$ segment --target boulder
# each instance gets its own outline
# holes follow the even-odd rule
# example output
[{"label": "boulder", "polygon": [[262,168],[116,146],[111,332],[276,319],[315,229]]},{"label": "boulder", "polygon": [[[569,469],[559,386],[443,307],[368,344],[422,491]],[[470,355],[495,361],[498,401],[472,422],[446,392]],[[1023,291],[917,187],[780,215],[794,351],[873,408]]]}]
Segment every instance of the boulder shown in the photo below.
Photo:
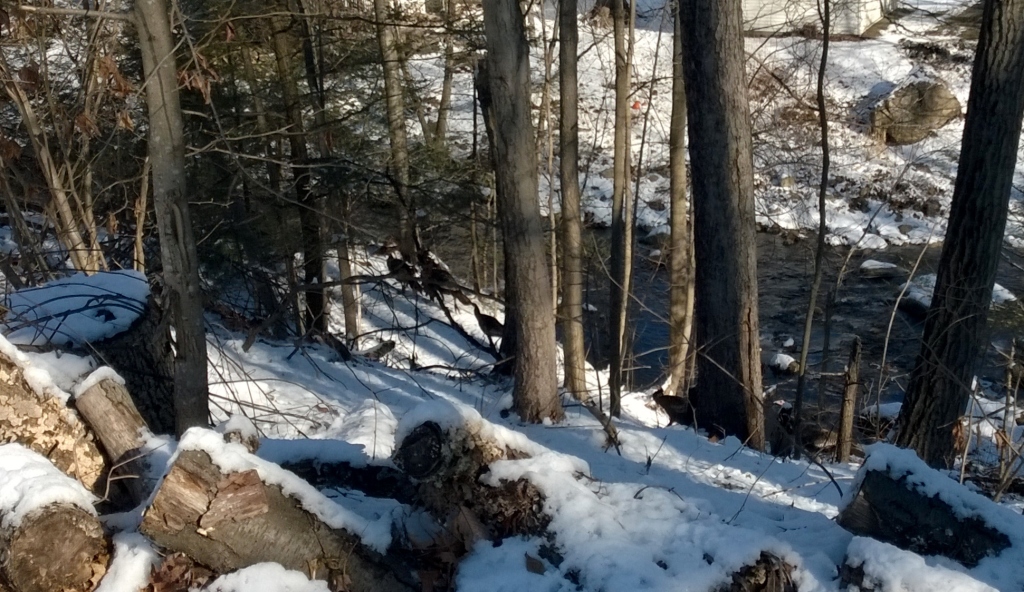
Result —
[{"label": "boulder", "polygon": [[907,145],[921,141],[931,132],[940,128],[961,114],[961,105],[957,99],[944,84],[935,80],[918,80],[896,88],[886,97],[879,102],[871,114],[871,127],[874,134],[893,145]]}]

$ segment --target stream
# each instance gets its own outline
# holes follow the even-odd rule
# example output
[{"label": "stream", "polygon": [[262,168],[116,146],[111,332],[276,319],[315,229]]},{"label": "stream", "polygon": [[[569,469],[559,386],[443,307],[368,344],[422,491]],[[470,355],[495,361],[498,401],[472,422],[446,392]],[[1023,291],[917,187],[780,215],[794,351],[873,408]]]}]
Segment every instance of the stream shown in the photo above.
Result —
[{"label": "stream", "polygon": [[[838,289],[831,316],[829,372],[843,372],[854,336],[862,340],[861,397],[869,396],[868,403],[900,401],[918,351],[924,322],[921,316],[893,309],[901,287],[920,256],[921,261],[914,275],[936,273],[941,246],[891,246],[882,251],[855,251],[847,262],[843,281]],[[760,331],[764,361],[780,351],[799,359],[799,346],[813,272],[814,239],[805,239],[794,244],[777,234],[757,233]],[[640,244],[636,260],[634,292],[637,298],[631,311],[632,350],[635,354],[630,381],[634,389],[651,389],[663,379],[663,369],[667,361],[668,328],[667,321],[669,285],[667,269],[649,259],[650,248]],[[1024,307],[1019,300],[994,307],[990,315],[989,347],[985,352],[978,376],[984,381],[1002,382],[1005,372],[1005,354],[1013,337],[1024,337]],[[836,286],[836,278],[849,253],[848,247],[827,247],[825,270],[808,358],[809,368],[808,401],[817,401],[817,378],[821,369],[826,294]],[[1018,266],[1022,255],[1004,251],[996,281],[1019,297],[1024,298],[1024,275]],[[606,273],[592,264],[585,299],[600,311],[607,311],[607,288],[598,279]],[[869,279],[858,269],[863,261],[870,259],[896,264],[901,272],[893,278]],[[765,365],[764,387],[777,386],[775,397],[790,398],[795,390],[796,376],[778,375]],[[607,342],[607,315],[588,312],[587,333],[591,347]],[[844,381],[840,375],[828,379],[825,403],[829,406],[837,402]],[[608,231],[592,231],[598,244],[607,243]],[[883,352],[885,356],[885,373],[880,372]],[[878,388],[880,377],[885,384],[879,397]],[[796,345],[785,347],[790,337]]]}]

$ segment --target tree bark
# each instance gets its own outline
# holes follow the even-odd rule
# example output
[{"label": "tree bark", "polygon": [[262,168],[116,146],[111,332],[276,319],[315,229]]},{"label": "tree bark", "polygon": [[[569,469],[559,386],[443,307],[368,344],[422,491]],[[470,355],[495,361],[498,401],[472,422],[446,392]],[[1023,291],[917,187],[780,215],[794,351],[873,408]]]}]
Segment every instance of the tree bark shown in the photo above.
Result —
[{"label": "tree bark", "polygon": [[182,552],[221,574],[262,562],[280,562],[285,568],[303,572],[312,578],[327,580],[332,590],[371,591],[412,591],[411,577],[397,577],[397,567],[387,565],[384,557],[363,545],[356,534],[329,527],[317,517],[303,509],[296,499],[283,493],[280,486],[264,484],[255,470],[225,474],[213,463],[205,451],[187,450],[181,453],[162,483],[151,506],[146,510],[140,530],[157,544],[169,550]]},{"label": "tree bark", "polygon": [[952,466],[955,459],[955,431],[967,404],[979,352],[985,349],[986,322],[1005,228],[1024,111],[1024,0],[985,0],[961,150],[945,243],[941,254],[931,308],[926,319],[922,343],[899,419],[898,445],[912,448],[932,467]]},{"label": "tree bark", "polygon": [[615,111],[613,165],[613,185],[611,235],[610,328],[610,393],[609,414],[616,417],[621,413],[621,395],[626,351],[625,334],[629,304],[629,276],[631,268],[631,226],[629,181],[631,177],[630,127],[631,123],[629,101],[631,82],[631,52],[627,38],[629,22],[625,0],[614,0],[613,9],[615,56]]},{"label": "tree bark", "polygon": [[135,12],[146,81],[146,97],[149,116],[149,156],[152,170],[153,200],[157,218],[165,283],[176,335],[175,345],[174,386],[176,430],[179,435],[189,428],[208,425],[207,355],[197,255],[186,188],[183,122],[180,104],[169,12],[165,0],[136,0]]},{"label": "tree bark", "polygon": [[505,324],[512,327],[515,345],[513,400],[517,411],[525,421],[538,422],[544,419],[561,420],[563,412],[557,390],[554,319],[544,240],[544,228],[539,209],[535,137],[531,115],[529,55],[522,14],[516,0],[497,0],[483,4],[487,57],[483,64],[481,100],[489,133],[496,180],[496,190],[506,255],[506,292],[510,315]]},{"label": "tree bark", "polygon": [[699,424],[714,434],[734,435],[761,450],[764,444],[758,322],[754,204],[750,122],[745,80],[740,0],[684,0],[683,5],[684,68],[689,118],[689,139],[693,184],[695,260],[695,327],[699,353],[693,403]]},{"label": "tree bark", "polygon": [[670,121],[669,156],[670,162],[670,284],[669,317],[670,338],[668,371],[670,384],[664,393],[669,396],[678,396],[680,390],[685,388],[693,320],[693,257],[692,242],[688,226],[689,212],[686,163],[686,95],[683,68],[682,26],[680,0],[674,2],[672,106]]},{"label": "tree bark", "polygon": [[582,227],[579,179],[578,90],[577,58],[578,44],[578,0],[559,0],[559,48],[560,118],[559,143],[561,202],[561,233],[560,242],[562,250],[562,309],[560,314],[562,326],[566,388],[578,399],[583,399],[586,392],[583,312]]}]

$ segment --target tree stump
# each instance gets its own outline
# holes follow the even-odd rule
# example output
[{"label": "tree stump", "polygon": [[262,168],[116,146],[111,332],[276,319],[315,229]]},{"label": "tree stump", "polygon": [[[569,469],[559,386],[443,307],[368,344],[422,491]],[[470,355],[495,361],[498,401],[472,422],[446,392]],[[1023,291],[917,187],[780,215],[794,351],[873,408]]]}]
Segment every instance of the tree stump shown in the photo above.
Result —
[{"label": "tree stump", "polygon": [[147,498],[152,489],[152,483],[147,480],[148,464],[141,454],[149,430],[134,404],[125,386],[112,377],[103,377],[110,369],[99,369],[86,381],[92,383],[75,398],[75,406],[101,442],[112,464],[110,478],[123,484],[133,503],[138,504]]},{"label": "tree stump", "polygon": [[[80,481],[86,488],[95,493],[101,493],[105,486],[106,462],[92,435],[74,411],[68,407],[61,393],[55,386],[43,384],[37,369],[31,368],[30,363],[19,355],[12,359],[7,353],[0,353],[0,444],[17,442],[46,457],[65,474]],[[33,382],[26,379],[25,369],[32,370]]]},{"label": "tree stump", "polygon": [[262,562],[277,562],[286,568],[305,572],[309,577],[327,581],[332,590],[405,592],[419,588],[404,565],[367,547],[356,534],[330,527],[314,514],[304,509],[299,500],[284,493],[280,486],[264,483],[255,469],[225,474],[212,461],[208,453],[201,450],[183,450],[162,483],[150,508],[146,511],[140,530],[158,545],[173,551],[181,552],[222,574]]},{"label": "tree stump", "polygon": [[78,482],[63,474],[45,458],[19,445],[0,445],[0,500],[4,501],[0,509],[0,588],[16,592],[52,592],[57,590],[71,592],[92,590],[106,571],[110,553],[109,544],[90,505],[90,496]]},{"label": "tree stump", "polygon": [[[1010,546],[1011,541],[1004,529],[1024,528],[1024,520],[953,481],[946,476],[929,468],[911,452],[877,444],[865,462],[857,489],[847,494],[853,497],[838,516],[838,525],[855,534],[873,538],[922,555],[942,555],[969,567],[974,567],[986,556],[997,554]],[[871,456],[884,453],[892,459],[873,463]],[[994,515],[999,515],[999,519],[981,519]],[[957,510],[950,502],[954,498]]]},{"label": "tree stump", "polygon": [[127,389],[146,424],[156,434],[175,434],[174,398],[174,358],[170,336],[169,317],[152,296],[147,301],[146,311],[128,330],[104,341],[93,344],[103,362],[113,368],[124,378]]}]

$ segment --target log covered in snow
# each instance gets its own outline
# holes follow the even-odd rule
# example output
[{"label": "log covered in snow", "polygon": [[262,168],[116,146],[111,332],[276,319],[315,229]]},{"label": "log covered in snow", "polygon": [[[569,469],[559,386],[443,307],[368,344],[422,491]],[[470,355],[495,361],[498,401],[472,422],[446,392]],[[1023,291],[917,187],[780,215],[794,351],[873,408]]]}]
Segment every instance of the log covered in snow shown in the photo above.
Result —
[{"label": "log covered in snow", "polygon": [[72,592],[92,590],[106,571],[110,553],[109,546],[92,505],[93,497],[79,482],[65,475],[42,456],[18,444],[0,445],[0,588],[16,592],[51,592],[57,590]]},{"label": "log covered in snow", "polygon": [[[405,592],[417,587],[407,568],[400,562],[367,544],[360,536],[366,525],[360,525],[357,518],[342,526],[344,516],[325,516],[323,510],[337,511],[337,507],[309,485],[269,462],[260,460],[236,444],[220,446],[216,442],[221,435],[205,430],[192,430],[181,442],[182,449],[145,513],[140,530],[160,547],[185,554],[219,573],[225,573],[262,562],[273,562],[327,582],[332,590]],[[222,469],[214,460],[232,469]]]},{"label": "log covered in snow", "polygon": [[101,494],[105,486],[106,462],[90,432],[75,412],[67,406],[67,395],[53,384],[48,374],[33,365],[4,338],[0,337],[0,443],[17,442],[46,457],[65,474],[78,480],[90,491]]},{"label": "log covered in snow", "polygon": [[869,453],[851,489],[844,497],[844,507],[838,517],[839,525],[857,535],[873,538],[922,555],[942,555],[969,567],[974,567],[985,557],[999,554],[1024,532],[1024,521],[1017,515],[957,483],[944,474],[930,468],[912,452],[887,445],[876,444],[869,449]]}]

